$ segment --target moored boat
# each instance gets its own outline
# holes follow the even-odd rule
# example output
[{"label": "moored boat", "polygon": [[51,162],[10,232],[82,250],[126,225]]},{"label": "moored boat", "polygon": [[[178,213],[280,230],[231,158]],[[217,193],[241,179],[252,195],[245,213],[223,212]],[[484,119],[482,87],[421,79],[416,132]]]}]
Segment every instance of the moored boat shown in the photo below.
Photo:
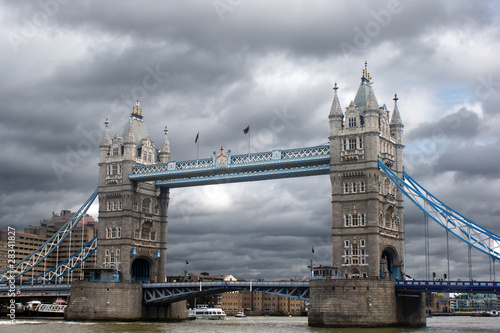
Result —
[{"label": "moored boat", "polygon": [[194,309],[189,309],[188,312],[188,319],[202,319],[221,320],[225,319],[226,315],[224,311],[222,309],[218,308],[211,308],[204,306],[203,307],[199,307]]},{"label": "moored boat", "polygon": [[235,317],[239,318],[243,318],[247,316],[245,315],[244,311],[238,311],[235,316]]}]

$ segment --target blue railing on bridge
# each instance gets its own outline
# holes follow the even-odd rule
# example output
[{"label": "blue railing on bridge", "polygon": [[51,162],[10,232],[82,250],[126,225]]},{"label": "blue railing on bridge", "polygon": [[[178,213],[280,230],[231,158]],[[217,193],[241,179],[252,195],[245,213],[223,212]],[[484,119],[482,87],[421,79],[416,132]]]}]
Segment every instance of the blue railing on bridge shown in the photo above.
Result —
[{"label": "blue railing on bridge", "polygon": [[[191,181],[196,183],[211,182],[216,182],[233,177],[239,177],[239,181],[251,180],[251,178],[263,178],[268,171],[270,177],[283,177],[288,174],[291,178],[299,173],[304,175],[329,173],[330,152],[328,144],[320,146],[285,150],[275,150],[268,152],[239,155],[231,155],[230,151],[214,154],[212,158],[178,162],[173,161],[168,163],[132,167],[132,174],[128,176],[130,180],[144,181],[157,180],[159,186],[186,186]],[[219,175],[218,179],[213,175]]]},{"label": "blue railing on bridge", "polygon": [[500,293],[500,282],[488,281],[437,281],[415,280],[396,280],[396,290],[403,290],[423,292],[439,292],[470,293],[468,292],[477,293]]}]

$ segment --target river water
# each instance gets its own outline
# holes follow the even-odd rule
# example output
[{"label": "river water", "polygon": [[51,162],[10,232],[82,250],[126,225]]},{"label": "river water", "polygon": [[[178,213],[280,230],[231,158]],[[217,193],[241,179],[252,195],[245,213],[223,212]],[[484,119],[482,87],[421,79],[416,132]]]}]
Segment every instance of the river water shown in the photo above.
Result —
[{"label": "river water", "polygon": [[307,323],[307,317],[253,317],[239,318],[229,317],[222,321],[197,320],[174,323],[142,322],[73,322],[60,319],[18,319],[15,324],[11,324],[9,320],[0,320],[0,332],[19,333],[100,333],[116,332],[131,333],[146,332],[151,333],[208,332],[227,333],[250,332],[295,333],[301,332],[340,333],[356,333],[360,332],[371,333],[398,333],[421,332],[432,333],[437,332],[441,333],[474,332],[500,332],[500,317],[494,318],[468,317],[436,317],[428,318],[426,328],[413,329],[409,328],[394,328],[366,329],[356,328],[334,329],[308,328]]}]

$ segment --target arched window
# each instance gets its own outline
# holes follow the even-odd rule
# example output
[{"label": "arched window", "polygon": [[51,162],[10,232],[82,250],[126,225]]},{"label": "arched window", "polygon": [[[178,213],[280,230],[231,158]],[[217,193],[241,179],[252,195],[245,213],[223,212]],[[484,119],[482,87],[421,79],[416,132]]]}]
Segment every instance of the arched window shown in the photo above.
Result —
[{"label": "arched window", "polygon": [[142,203],[142,212],[145,213],[150,213],[150,209],[151,201],[149,198],[145,198]]}]

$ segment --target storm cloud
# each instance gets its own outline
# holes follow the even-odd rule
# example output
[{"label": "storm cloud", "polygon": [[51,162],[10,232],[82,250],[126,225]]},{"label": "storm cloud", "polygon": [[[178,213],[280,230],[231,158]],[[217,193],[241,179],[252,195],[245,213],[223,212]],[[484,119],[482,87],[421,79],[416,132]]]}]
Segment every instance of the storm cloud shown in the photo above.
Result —
[{"label": "storm cloud", "polygon": [[[319,145],[328,142],[328,115],[333,96],[332,88],[337,82],[340,103],[344,109],[354,97],[366,61],[374,82],[373,87],[378,102],[393,110],[393,95],[399,95],[398,107],[405,126],[405,167],[419,182],[452,207],[495,233],[500,233],[498,146],[500,69],[498,65],[500,8],[495,1],[347,1],[205,1],[162,2],[49,0],[36,2],[0,2],[1,34],[0,139],[4,142],[0,156],[0,227],[15,226],[18,231],[64,209],[77,210],[97,186],[99,145],[107,117],[111,135],[121,134],[134,104],[139,99],[151,138],[160,147],[167,125],[173,161],[196,159],[195,135],[200,132],[199,158],[208,157],[222,146],[236,154],[248,152],[248,138],[241,130],[251,125],[251,152]],[[187,259],[189,272],[229,273],[246,278],[276,279],[307,275],[313,247],[315,264],[331,264],[331,186],[328,176],[313,177],[171,190],[168,231],[167,274],[181,274]],[[423,215],[407,200],[405,212],[406,234],[406,272],[415,278],[425,278]],[[436,225],[431,225],[431,269],[442,275],[446,264],[445,232]],[[467,247],[450,237],[452,278],[467,278]],[[488,258],[473,250],[474,279],[489,279]],[[97,218],[96,203],[89,212]]]}]

